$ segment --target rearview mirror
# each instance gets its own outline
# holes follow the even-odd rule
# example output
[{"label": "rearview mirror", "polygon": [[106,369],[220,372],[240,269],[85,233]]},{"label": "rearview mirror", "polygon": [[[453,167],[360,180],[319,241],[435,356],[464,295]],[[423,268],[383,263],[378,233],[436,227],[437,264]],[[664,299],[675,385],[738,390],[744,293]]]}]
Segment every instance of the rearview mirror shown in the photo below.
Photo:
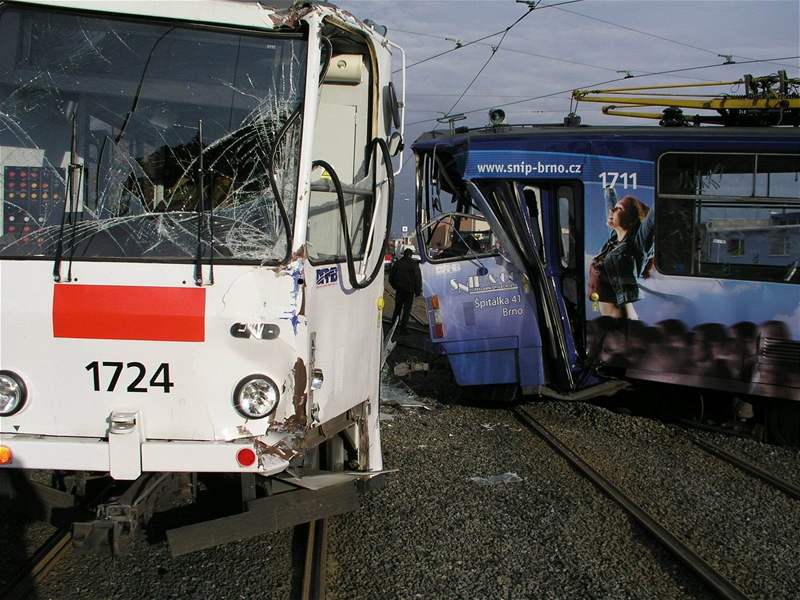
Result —
[{"label": "rearview mirror", "polygon": [[389,149],[389,154],[392,156],[396,156],[403,150],[404,146],[402,136],[399,132],[396,131],[392,133],[389,139],[388,145]]}]

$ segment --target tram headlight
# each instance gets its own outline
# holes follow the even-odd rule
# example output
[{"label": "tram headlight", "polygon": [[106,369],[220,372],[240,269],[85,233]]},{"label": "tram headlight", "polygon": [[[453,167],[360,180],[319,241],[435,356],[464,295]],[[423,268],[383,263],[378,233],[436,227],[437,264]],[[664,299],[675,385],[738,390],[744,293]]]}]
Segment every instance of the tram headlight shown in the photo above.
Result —
[{"label": "tram headlight", "polygon": [[242,379],[235,388],[233,399],[235,408],[240,414],[249,419],[260,419],[268,416],[276,409],[280,396],[277,385],[269,378],[263,375],[255,374]]},{"label": "tram headlight", "polygon": [[26,387],[22,379],[17,375],[9,371],[0,371],[0,417],[4,417],[12,415],[20,410],[26,401],[27,393]]}]

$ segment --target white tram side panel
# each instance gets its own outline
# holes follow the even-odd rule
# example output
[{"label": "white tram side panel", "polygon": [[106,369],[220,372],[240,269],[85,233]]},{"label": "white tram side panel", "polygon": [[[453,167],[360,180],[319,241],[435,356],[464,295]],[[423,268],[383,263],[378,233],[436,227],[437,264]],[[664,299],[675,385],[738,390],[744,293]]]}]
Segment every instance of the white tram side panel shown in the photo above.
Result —
[{"label": "white tram side panel", "polygon": [[[115,478],[132,479],[145,471],[214,471],[278,473],[333,432],[344,431],[357,450],[360,469],[381,469],[377,420],[382,278],[363,289],[350,289],[341,257],[326,263],[314,247],[337,246],[339,219],[327,214],[331,194],[310,191],[312,160],[325,159],[350,186],[378,170],[375,194],[350,196],[351,227],[362,240],[355,267],[360,274],[381,258],[387,211],[387,167],[379,157],[372,167],[365,149],[374,137],[389,138],[382,98],[391,74],[391,53],[383,37],[348,14],[326,6],[282,12],[234,2],[206,2],[186,15],[172,3],[125,6],[126,15],[115,15],[118,6],[88,2],[60,3],[61,12],[10,1],[0,19],[6,34],[61,42],[51,50],[70,62],[46,71],[47,47],[23,56],[5,46],[0,61],[0,85],[11,90],[0,110],[11,116],[0,136],[0,187],[3,229],[0,241],[0,376],[5,394],[24,394],[23,403],[0,418],[0,442],[13,456],[3,467],[110,471]],[[331,65],[346,56],[356,64],[354,72],[320,81],[320,48],[324,44],[332,51]],[[198,9],[218,22],[261,30],[190,27]],[[125,75],[115,88],[104,82],[111,67]],[[227,51],[244,43],[253,53],[241,60]],[[17,100],[24,94],[37,110],[25,112]],[[127,56],[122,46],[139,50],[140,65]],[[310,44],[302,36],[299,21],[307,22]],[[66,36],[68,30],[82,30],[86,36]],[[70,195],[68,179],[81,186]],[[205,67],[203,51],[215,60]],[[49,198],[41,198],[47,180]]]}]

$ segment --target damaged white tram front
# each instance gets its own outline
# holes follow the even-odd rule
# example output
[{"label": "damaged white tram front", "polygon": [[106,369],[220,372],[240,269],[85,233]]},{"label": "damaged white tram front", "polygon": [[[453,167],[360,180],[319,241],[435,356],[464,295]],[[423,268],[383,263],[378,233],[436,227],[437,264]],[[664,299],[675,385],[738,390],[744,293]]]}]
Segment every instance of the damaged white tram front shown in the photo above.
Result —
[{"label": "damaged white tram front", "polygon": [[374,472],[382,468],[378,421],[383,249],[389,225],[393,176],[389,146],[399,145],[400,105],[390,82],[393,45],[374,27],[328,5],[215,1],[194,2],[0,2],[0,417],[0,468],[107,471],[116,479],[135,479],[146,472],[225,472],[273,475],[306,461],[327,441],[329,468]]}]

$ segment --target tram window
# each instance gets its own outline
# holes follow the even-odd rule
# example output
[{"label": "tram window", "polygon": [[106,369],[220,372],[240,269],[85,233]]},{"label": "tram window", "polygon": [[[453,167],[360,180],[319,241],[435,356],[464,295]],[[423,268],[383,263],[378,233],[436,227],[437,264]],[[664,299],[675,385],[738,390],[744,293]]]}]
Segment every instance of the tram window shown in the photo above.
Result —
[{"label": "tram window", "polygon": [[[46,12],[22,6],[5,8],[0,13],[0,37],[13,50],[0,58],[0,109],[14,127],[0,127],[0,212],[2,216],[1,256],[50,259],[63,243],[62,253],[75,259],[90,258],[160,261],[188,261],[201,254],[232,262],[276,263],[288,254],[286,223],[293,223],[298,176],[306,41],[294,36],[278,36],[195,28],[103,16]],[[76,206],[67,201],[65,186],[67,164],[80,164]],[[71,157],[73,143],[78,153]]]},{"label": "tram window", "polygon": [[560,237],[559,235],[561,263],[564,268],[573,267],[575,262],[574,251],[575,242],[573,233],[571,230],[571,214],[574,204],[573,189],[566,186],[562,186],[557,189],[559,223]]},{"label": "tram window", "polygon": [[759,155],[756,170],[756,196],[770,197],[774,196],[781,197],[800,198],[800,165],[797,156]]},{"label": "tram window", "polygon": [[444,259],[471,256],[491,253],[496,250],[495,240],[488,223],[483,216],[457,213],[452,213],[443,215],[424,229],[425,245],[429,259]]},{"label": "tram window", "polygon": [[745,251],[745,240],[742,238],[737,238],[733,237],[727,240],[727,248],[729,256],[743,256]]},{"label": "tram window", "polygon": [[754,189],[755,155],[721,154],[708,155],[704,154],[682,154],[676,153],[665,156],[660,166],[660,192],[664,194],[699,195],[707,197],[714,196],[752,196]]},{"label": "tram window", "polygon": [[[346,260],[343,229],[341,223],[339,206],[336,194],[325,192],[312,192],[310,201],[307,240],[309,258],[315,264],[326,262],[340,262]],[[345,210],[348,220],[348,226],[354,258],[359,259],[363,256],[365,233],[369,226],[368,221],[371,215],[371,205],[364,196],[352,194],[344,194]]]},{"label": "tram window", "polygon": [[541,201],[542,193],[540,187],[529,185],[525,185],[522,189],[523,195],[528,212],[531,217],[531,226],[535,244],[539,251],[541,260],[545,261],[546,252],[546,248],[542,238],[543,222],[543,217],[541,207]]},{"label": "tram window", "polygon": [[660,271],[668,274],[770,281],[790,281],[794,263],[800,258],[800,155],[752,154],[708,154],[666,153],[659,161],[658,193],[656,203],[656,265]]}]

